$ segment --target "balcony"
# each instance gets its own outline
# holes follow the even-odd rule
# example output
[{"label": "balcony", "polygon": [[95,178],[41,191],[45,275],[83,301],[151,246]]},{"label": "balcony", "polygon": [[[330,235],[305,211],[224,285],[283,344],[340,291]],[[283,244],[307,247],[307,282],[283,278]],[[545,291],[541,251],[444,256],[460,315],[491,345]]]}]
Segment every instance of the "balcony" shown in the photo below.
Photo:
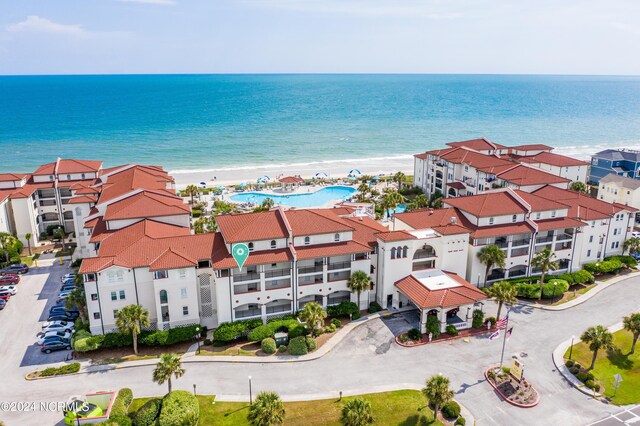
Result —
[{"label": "balcony", "polygon": [[328,265],[328,270],[333,270],[350,269],[351,267],[351,262],[349,261],[343,261],[345,262],[340,262],[332,263]]},{"label": "balcony", "polygon": [[298,274],[305,274],[319,272],[323,272],[323,265],[316,265],[312,266],[298,267]]},{"label": "balcony", "polygon": [[508,241],[506,240],[496,240],[494,244],[495,245],[500,248],[504,248],[508,246]]},{"label": "balcony", "polygon": [[414,260],[419,259],[423,259],[436,257],[436,252],[433,250],[417,250],[413,258]]},{"label": "balcony", "polygon": [[241,274],[237,274],[233,275],[233,282],[253,281],[260,280],[260,273],[256,272],[246,272],[248,273]]},{"label": "balcony", "polygon": [[348,302],[351,300],[350,295],[345,295],[343,296],[332,297],[330,295],[327,300],[327,305],[330,306],[337,305],[343,302]]},{"label": "balcony", "polygon": [[310,285],[322,283],[324,282],[323,278],[323,274],[319,273],[321,274],[302,276],[298,278],[298,284],[301,285]]},{"label": "balcony", "polygon": [[514,257],[528,255],[529,253],[529,248],[527,247],[525,247],[523,248],[512,249],[511,252],[511,257]]},{"label": "balcony", "polygon": [[542,237],[537,237],[536,240],[536,244],[539,244],[551,242],[553,240],[553,236],[546,236]]},{"label": "balcony", "polygon": [[260,288],[257,282],[253,284],[237,285],[234,286],[234,295],[238,294],[242,294],[256,292],[260,291]]},{"label": "balcony", "polygon": [[271,270],[265,271],[265,278],[271,278],[275,277],[290,276],[292,271],[288,268],[284,268],[286,269],[281,269]]},{"label": "balcony", "polygon": [[567,242],[563,243],[559,243],[555,245],[555,251],[570,250],[572,247],[572,243],[570,242]]},{"label": "balcony", "polygon": [[336,281],[348,280],[350,277],[350,271],[340,271],[342,272],[337,272],[328,274],[328,280],[329,282]]},{"label": "balcony", "polygon": [[287,288],[291,287],[291,280],[288,278],[285,279],[273,280],[266,283],[265,286],[266,290],[275,290],[280,289]]},{"label": "balcony", "polygon": [[512,247],[527,246],[530,244],[531,239],[529,238],[530,239],[526,239],[514,240],[512,243]]},{"label": "balcony", "polygon": [[55,198],[50,200],[40,200],[39,202],[40,207],[53,206],[57,205]]},{"label": "balcony", "polygon": [[261,316],[261,309],[257,308],[255,309],[249,309],[237,311],[235,311],[235,318],[238,319]]},{"label": "balcony", "polygon": [[287,313],[291,312],[291,307],[290,303],[286,303],[288,304],[284,304],[273,306],[267,306],[266,308],[266,312],[269,316],[269,314],[282,313]]},{"label": "balcony", "polygon": [[573,238],[573,234],[561,233],[557,235],[556,236],[556,241],[561,241],[572,240]]}]

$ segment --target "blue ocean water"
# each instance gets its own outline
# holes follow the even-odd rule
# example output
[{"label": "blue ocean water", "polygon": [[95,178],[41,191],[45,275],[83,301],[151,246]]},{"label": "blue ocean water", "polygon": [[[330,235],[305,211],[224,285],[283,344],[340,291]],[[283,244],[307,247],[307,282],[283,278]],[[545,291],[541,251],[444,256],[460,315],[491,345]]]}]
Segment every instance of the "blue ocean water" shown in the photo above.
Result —
[{"label": "blue ocean water", "polygon": [[330,186],[318,190],[314,192],[297,194],[284,195],[268,194],[257,192],[251,192],[234,194],[230,197],[232,201],[240,203],[248,202],[256,204],[260,204],[267,198],[271,198],[275,205],[279,205],[298,208],[322,206],[330,202],[334,202],[337,200],[345,200],[356,191],[354,188],[342,186]]},{"label": "blue ocean water", "polygon": [[102,159],[109,166],[133,161],[164,166],[170,170],[205,170],[280,163],[300,163],[326,160],[394,156],[419,152],[441,146],[447,142],[483,136],[501,144],[544,143],[563,148],[577,157],[605,146],[640,146],[640,77],[451,75],[120,75],[116,76],[0,76],[0,171],[28,171],[59,156]]}]

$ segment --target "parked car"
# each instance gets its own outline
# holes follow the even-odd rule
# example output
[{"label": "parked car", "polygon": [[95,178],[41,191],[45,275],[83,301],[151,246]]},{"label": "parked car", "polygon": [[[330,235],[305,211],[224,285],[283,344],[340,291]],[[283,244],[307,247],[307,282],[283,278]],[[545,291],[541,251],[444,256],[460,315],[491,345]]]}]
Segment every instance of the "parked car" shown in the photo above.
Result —
[{"label": "parked car", "polygon": [[0,299],[7,301],[10,299],[11,295],[12,295],[10,291],[6,290],[2,290],[4,291],[0,291]]},{"label": "parked car", "polygon": [[11,265],[1,270],[0,271],[0,275],[13,274],[23,274],[28,273],[29,269],[27,265],[25,264],[17,264],[15,265]]},{"label": "parked car", "polygon": [[9,285],[18,284],[20,281],[20,276],[17,275],[7,274],[8,275],[0,276],[0,285]]},{"label": "parked car", "polygon": [[74,315],[68,315],[65,313],[56,312],[49,314],[49,315],[47,319],[48,322],[53,321],[68,321],[73,323],[78,316],[78,315],[72,316]]},{"label": "parked car", "polygon": [[635,252],[631,253],[631,255],[634,259],[639,260],[640,260],[640,253],[636,253]]},{"label": "parked car", "polygon": [[41,351],[48,354],[54,351],[63,350],[71,350],[71,345],[69,340],[63,340],[58,338],[57,340],[51,339],[45,339],[41,347]]},{"label": "parked car", "polygon": [[72,426],[80,423],[80,419],[84,419],[103,416],[104,414],[103,410],[95,404],[89,402],[78,400],[74,400],[71,404],[67,404],[67,408],[63,411],[65,418],[65,424]]},{"label": "parked car", "polygon": [[50,321],[44,323],[42,327],[42,332],[53,331],[57,331],[62,330],[66,332],[71,332],[75,327],[74,323],[70,321]]},{"label": "parked car", "polygon": [[0,299],[0,310],[4,309],[4,308],[6,305],[6,301],[2,299]]},{"label": "parked car", "polygon": [[63,311],[63,313],[66,309],[65,305],[63,304],[58,304],[51,306],[51,307],[49,311],[51,313],[57,311]]},{"label": "parked car", "polygon": [[70,340],[71,336],[71,332],[57,331],[49,331],[45,333],[44,332],[38,333],[37,338],[37,344],[42,345],[43,345],[46,339],[52,337],[59,337],[62,339],[66,340]]},{"label": "parked car", "polygon": [[75,276],[77,276],[73,273],[66,273],[61,279],[61,281],[64,281],[70,279],[75,279]]},{"label": "parked car", "polygon": [[0,291],[8,291],[12,294],[10,295],[15,295],[17,292],[17,287],[13,285],[2,285],[4,286],[0,286]]},{"label": "parked car", "polygon": [[62,284],[65,285],[70,285],[75,284],[75,280],[73,278],[70,278],[62,280]]},{"label": "parked car", "polygon": [[74,290],[76,287],[76,286],[72,284],[70,285],[63,285],[60,289],[60,291]]},{"label": "parked car", "polygon": [[631,234],[632,237],[635,238],[640,238],[640,231],[633,231]]}]

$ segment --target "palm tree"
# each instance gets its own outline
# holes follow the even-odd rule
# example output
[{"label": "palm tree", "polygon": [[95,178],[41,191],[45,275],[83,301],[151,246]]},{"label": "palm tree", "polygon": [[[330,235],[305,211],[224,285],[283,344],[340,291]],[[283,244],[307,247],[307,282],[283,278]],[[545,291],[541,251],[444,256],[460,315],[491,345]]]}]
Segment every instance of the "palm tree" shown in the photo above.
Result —
[{"label": "palm tree", "polygon": [[214,203],[214,215],[218,216],[217,215],[229,213],[236,211],[237,209],[235,205],[221,200],[215,200]]},{"label": "palm tree", "polygon": [[368,184],[366,182],[362,182],[358,187],[357,189],[361,194],[365,195],[369,192],[370,188]]},{"label": "palm tree", "polygon": [[140,332],[142,327],[150,327],[149,312],[140,305],[135,304],[126,306],[117,312],[116,317],[116,325],[120,332],[124,333],[131,332],[133,340],[133,345],[134,353],[137,354],[137,337]]},{"label": "palm tree", "polygon": [[580,181],[575,181],[570,184],[569,189],[578,192],[582,193],[586,193],[587,192],[587,188],[586,184]]},{"label": "palm tree", "polygon": [[634,353],[637,341],[640,336],[640,313],[633,313],[623,318],[624,329],[632,333],[633,337],[631,350],[630,354]]},{"label": "palm tree", "polygon": [[25,238],[27,242],[29,255],[32,256],[31,243],[32,234],[30,233],[26,233],[25,236]]},{"label": "palm tree", "polygon": [[268,391],[263,391],[258,394],[254,403],[250,405],[247,419],[250,425],[255,426],[275,426],[284,424],[285,414],[284,404],[276,392]]},{"label": "palm tree", "polygon": [[327,317],[327,313],[323,310],[322,306],[315,302],[311,302],[304,305],[298,316],[307,326],[314,335],[319,324],[322,324],[322,321]]},{"label": "palm tree", "polygon": [[382,199],[381,205],[386,211],[388,216],[390,210],[395,210],[395,208],[405,200],[401,194],[396,191],[391,190],[383,194]]},{"label": "palm tree", "polygon": [[78,308],[79,314],[82,321],[86,321],[86,297],[84,287],[84,285],[80,285],[75,287],[71,292],[65,301],[65,306],[68,310],[76,306]]},{"label": "palm tree", "polygon": [[608,350],[613,348],[613,335],[604,327],[600,325],[597,325],[586,330],[581,336],[581,340],[589,345],[589,349],[594,352],[590,368],[588,369],[593,369],[596,361],[598,350],[603,349]]},{"label": "palm tree", "polygon": [[375,421],[371,404],[370,402],[360,397],[357,397],[346,402],[342,410],[341,423],[345,426],[363,426],[372,425]]},{"label": "palm tree", "polygon": [[358,309],[361,309],[360,297],[362,292],[371,289],[371,283],[368,275],[363,271],[355,271],[351,276],[347,284],[348,288],[350,288],[352,292],[356,292],[358,299]]},{"label": "palm tree", "polygon": [[477,255],[481,263],[485,264],[486,266],[484,284],[486,286],[490,270],[495,266],[496,266],[502,269],[505,267],[505,252],[495,245],[487,245],[480,250]]},{"label": "palm tree", "polygon": [[15,236],[14,238],[11,234],[4,232],[0,232],[0,247],[3,251],[5,256],[5,260],[7,264],[10,262],[10,258],[9,251],[13,246],[15,241]]},{"label": "palm tree", "polygon": [[438,412],[440,407],[453,399],[454,393],[449,387],[450,382],[448,378],[440,374],[430,377],[426,382],[426,386],[422,390],[423,395],[427,398],[428,402],[434,405],[434,420],[437,419]]},{"label": "palm tree", "polygon": [[266,197],[261,204],[266,210],[270,210],[274,205],[275,204],[273,199],[269,197]]},{"label": "palm tree", "polygon": [[194,226],[193,226],[195,235],[196,234],[203,234],[204,232],[204,217],[200,217],[194,222]]},{"label": "palm tree", "polygon": [[406,175],[402,172],[400,171],[393,175],[393,181],[397,182],[398,186],[398,190],[400,190],[404,181],[406,177]]},{"label": "palm tree", "polygon": [[185,372],[184,368],[182,368],[180,356],[174,353],[168,353],[166,354],[161,354],[160,358],[160,362],[157,363],[153,373],[153,381],[161,385],[166,381],[168,384],[168,393],[171,393],[172,388],[172,384],[171,380],[173,375],[177,379],[181,377]]},{"label": "palm tree", "polygon": [[429,205],[429,201],[427,197],[423,194],[419,194],[413,199],[412,203],[412,208],[417,209],[425,208]]},{"label": "palm tree", "polygon": [[640,251],[640,238],[636,237],[632,237],[624,241],[623,246],[623,254],[628,251],[630,254],[639,253]]},{"label": "palm tree", "polygon": [[543,298],[542,297],[542,289],[545,275],[547,271],[553,271],[558,269],[558,263],[552,260],[557,255],[547,247],[533,257],[531,261],[531,266],[540,270],[541,271],[540,284],[540,294],[539,299]]},{"label": "palm tree", "polygon": [[498,304],[498,309],[496,319],[500,320],[501,309],[502,309],[504,303],[509,304],[513,304],[517,302],[517,289],[510,283],[506,281],[501,281],[493,284],[487,291],[487,295],[495,300]]},{"label": "palm tree", "polygon": [[195,204],[194,203],[194,197],[199,194],[198,188],[194,185],[188,185],[185,189],[185,191],[184,191],[186,195],[190,196],[191,201],[191,205]]}]

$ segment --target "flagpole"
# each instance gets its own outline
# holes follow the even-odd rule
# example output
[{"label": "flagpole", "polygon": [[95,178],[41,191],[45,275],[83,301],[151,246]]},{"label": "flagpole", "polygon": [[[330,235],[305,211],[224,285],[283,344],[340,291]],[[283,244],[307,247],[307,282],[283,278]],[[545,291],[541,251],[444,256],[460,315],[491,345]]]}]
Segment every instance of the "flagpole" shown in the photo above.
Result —
[{"label": "flagpole", "polygon": [[506,319],[507,320],[505,325],[503,338],[503,342],[501,356],[500,364],[500,368],[502,368],[503,364],[504,353],[506,342],[507,333],[509,321],[509,316],[510,308],[507,312]]}]

